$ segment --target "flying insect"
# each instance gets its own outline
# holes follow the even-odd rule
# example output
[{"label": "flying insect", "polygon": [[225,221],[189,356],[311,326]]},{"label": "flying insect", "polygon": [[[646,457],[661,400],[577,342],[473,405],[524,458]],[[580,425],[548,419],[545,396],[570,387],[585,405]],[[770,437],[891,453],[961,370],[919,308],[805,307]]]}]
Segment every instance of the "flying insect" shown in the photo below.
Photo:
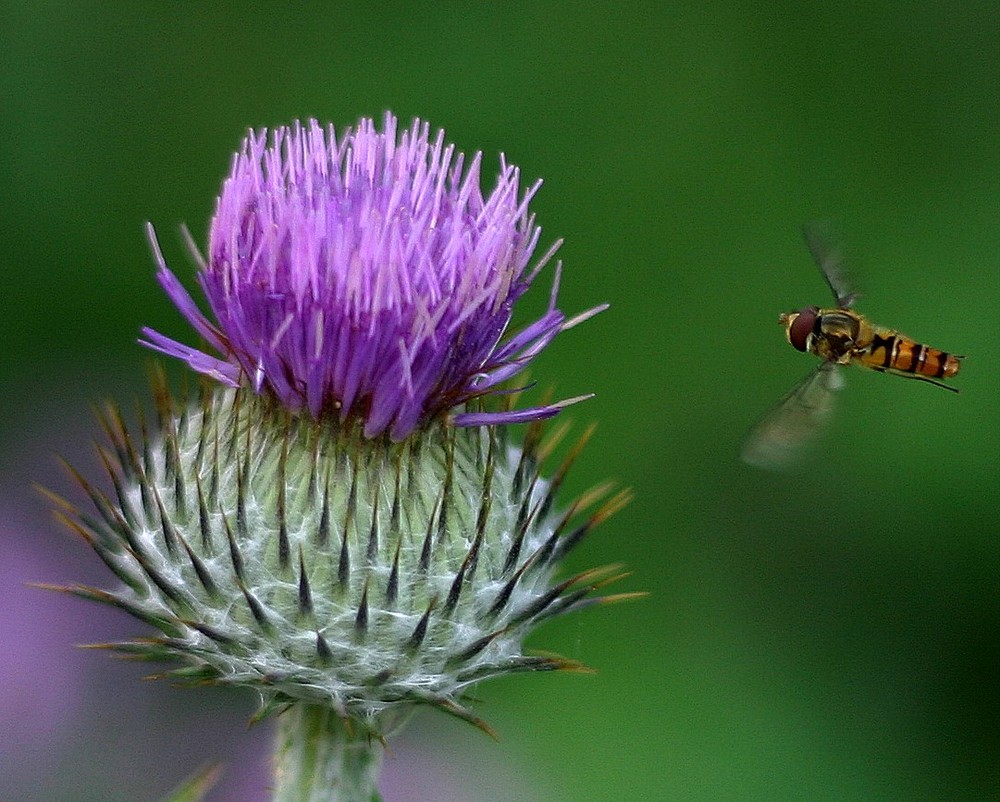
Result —
[{"label": "flying insect", "polygon": [[814,354],[822,359],[821,363],[780,400],[751,430],[741,451],[744,461],[765,468],[782,469],[794,463],[830,416],[836,391],[843,387],[842,367],[849,364],[926,382],[953,392],[959,391],[944,382],[959,373],[962,357],[923,344],[895,330],[877,325],[852,308],[858,296],[852,287],[843,265],[840,249],[832,247],[816,226],[806,226],[803,231],[807,245],[836,302],[836,307],[824,308],[812,306],[779,315],[779,323],[784,326],[787,340],[797,350]]}]

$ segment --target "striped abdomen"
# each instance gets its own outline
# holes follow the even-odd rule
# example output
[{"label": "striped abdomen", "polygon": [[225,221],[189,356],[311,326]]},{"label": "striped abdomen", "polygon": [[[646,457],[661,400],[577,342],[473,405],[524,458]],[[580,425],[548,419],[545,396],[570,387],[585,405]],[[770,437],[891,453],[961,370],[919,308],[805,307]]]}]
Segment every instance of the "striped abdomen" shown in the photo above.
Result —
[{"label": "striped abdomen", "polygon": [[943,379],[952,377],[959,372],[961,357],[924,345],[896,332],[884,329],[873,332],[871,343],[858,357],[864,365],[877,370],[890,370],[933,379]]}]

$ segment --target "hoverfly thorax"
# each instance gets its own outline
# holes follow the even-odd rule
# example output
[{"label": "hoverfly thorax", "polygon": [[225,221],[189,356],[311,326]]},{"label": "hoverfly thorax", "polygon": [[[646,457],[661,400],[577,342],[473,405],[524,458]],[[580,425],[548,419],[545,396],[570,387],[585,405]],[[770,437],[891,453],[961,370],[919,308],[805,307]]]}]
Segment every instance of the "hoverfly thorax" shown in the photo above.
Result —
[{"label": "hoverfly thorax", "polygon": [[811,341],[811,352],[825,359],[842,364],[847,364],[866,350],[871,340],[870,327],[862,317],[853,311],[845,309],[820,310],[814,325],[814,335]]}]

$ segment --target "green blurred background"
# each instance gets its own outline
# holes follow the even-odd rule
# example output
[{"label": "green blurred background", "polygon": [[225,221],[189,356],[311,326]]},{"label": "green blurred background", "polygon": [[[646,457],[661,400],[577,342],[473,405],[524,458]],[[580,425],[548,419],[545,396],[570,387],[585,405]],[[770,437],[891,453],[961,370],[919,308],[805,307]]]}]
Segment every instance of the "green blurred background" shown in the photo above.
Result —
[{"label": "green blurred background", "polygon": [[[0,452],[6,551],[17,542],[59,550],[59,565],[34,564],[29,580],[102,579],[91,555],[49,521],[30,481],[68,487],[48,452],[83,454],[96,431],[87,407],[111,395],[126,402],[142,393],[148,355],[134,341],[144,323],[190,342],[192,336],[157,287],[141,224],[154,221],[169,262],[190,287],[194,271],[174,233],[185,220],[201,242],[227,162],[246,129],[311,116],[343,126],[390,109],[405,121],[418,114],[494,166],[500,152],[545,184],[534,205],[547,242],[565,236],[562,309],[573,312],[608,299],[612,310],[558,339],[532,373],[564,395],[598,394],[566,415],[600,427],[567,484],[565,500],[608,476],[634,488],[636,500],[575,553],[571,568],[621,561],[634,572],[621,589],[650,591],[646,600],[591,611],[546,627],[531,642],[596,667],[596,675],[522,677],[481,686],[479,709],[501,734],[499,745],[443,717],[421,716],[387,762],[438,748],[467,799],[609,800],[614,799],[996,799],[1000,785],[998,726],[1000,530],[1000,379],[995,365],[1000,332],[1000,6],[995,2],[706,3],[252,5],[4,3],[0,75],[3,308],[0,318]],[[154,799],[203,759],[229,759],[263,732],[243,733],[252,698],[140,683],[143,670],[72,645],[114,637],[83,603],[56,597],[65,628],[44,633],[13,627],[3,649],[35,653],[49,635],[48,660],[79,659],[84,697],[28,758],[0,770],[0,799]],[[835,422],[802,472],[777,477],[743,466],[736,456],[747,427],[814,364],[784,343],[776,313],[830,300],[798,234],[802,221],[834,218],[848,240],[865,295],[859,309],[934,346],[968,355],[957,396],[917,383],[852,370]],[[171,756],[211,720],[226,722],[215,746]],[[46,670],[37,670],[20,693],[39,702],[59,690]],[[265,761],[260,749],[229,772],[238,775]],[[417,779],[387,801],[420,798]],[[524,315],[544,304],[547,289],[539,286]],[[120,635],[139,626],[116,617]],[[16,753],[10,729],[0,752]]]}]

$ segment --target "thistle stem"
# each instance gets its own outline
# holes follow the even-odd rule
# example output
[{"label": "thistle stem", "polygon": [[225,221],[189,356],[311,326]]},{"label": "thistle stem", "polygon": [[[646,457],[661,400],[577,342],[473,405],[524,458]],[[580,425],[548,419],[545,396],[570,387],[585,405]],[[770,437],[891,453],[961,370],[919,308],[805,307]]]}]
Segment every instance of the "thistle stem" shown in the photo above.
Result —
[{"label": "thistle stem", "polygon": [[273,802],[382,802],[376,784],[382,757],[382,744],[356,725],[352,727],[328,707],[298,703],[279,715],[275,754]]}]

